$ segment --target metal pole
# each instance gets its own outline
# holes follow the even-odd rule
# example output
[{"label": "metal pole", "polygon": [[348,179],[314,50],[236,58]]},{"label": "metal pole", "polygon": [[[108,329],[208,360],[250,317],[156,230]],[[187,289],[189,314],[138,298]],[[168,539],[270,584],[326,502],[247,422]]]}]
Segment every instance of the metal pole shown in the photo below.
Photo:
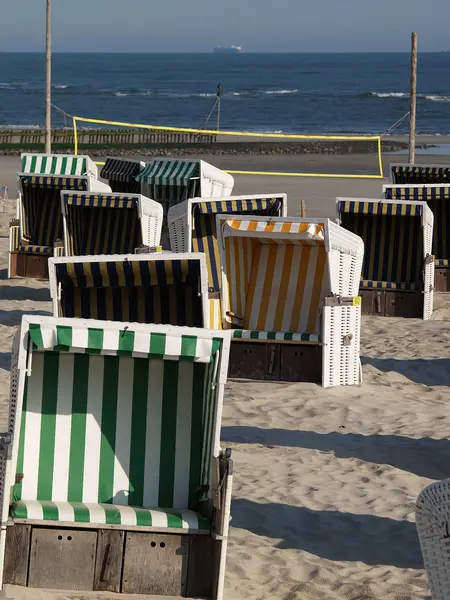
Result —
[{"label": "metal pole", "polygon": [[217,101],[218,105],[217,110],[217,121],[216,130],[219,131],[220,129],[221,106],[221,99],[222,87],[220,83],[218,85]]},{"label": "metal pole", "polygon": [[51,152],[52,135],[51,114],[51,16],[52,0],[46,0],[46,84],[45,107],[45,152],[49,155]]},{"label": "metal pole", "polygon": [[409,146],[409,162],[410,164],[414,163],[415,157],[415,143],[416,121],[416,104],[417,82],[417,33],[412,33],[411,48],[411,77],[410,100],[410,123]]}]

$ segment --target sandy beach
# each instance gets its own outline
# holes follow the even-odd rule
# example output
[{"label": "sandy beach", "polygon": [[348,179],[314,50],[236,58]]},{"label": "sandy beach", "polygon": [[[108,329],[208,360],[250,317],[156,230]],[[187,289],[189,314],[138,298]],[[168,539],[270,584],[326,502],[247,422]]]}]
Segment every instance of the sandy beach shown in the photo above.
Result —
[{"label": "sandy beach", "polygon": [[[418,494],[428,483],[448,477],[448,387],[450,383],[450,321],[450,297],[442,295],[435,298],[435,312],[431,321],[363,317],[361,350],[364,382],[360,387],[325,389],[313,384],[245,383],[228,382],[222,432],[223,447],[232,447],[235,466],[233,501],[225,599],[327,600],[345,598],[349,600],[417,600],[430,597],[414,523],[414,503]],[[9,388],[10,348],[15,331],[25,313],[51,314],[51,305],[47,283],[33,280],[6,280],[8,224],[14,209],[13,202],[0,202],[0,431],[5,429]],[[289,215],[299,214],[301,199],[306,201],[308,216],[334,216],[336,196],[381,197],[382,180],[362,180],[236,176],[235,194],[287,192]],[[376,171],[376,158],[371,155],[358,156],[218,157],[213,163],[228,168],[339,172]],[[0,186],[7,185],[11,196],[15,195],[19,157],[0,157]],[[391,161],[405,162],[406,156],[384,156],[385,174]],[[426,156],[426,162],[445,162],[445,157]],[[62,599],[66,594],[53,595]]]}]

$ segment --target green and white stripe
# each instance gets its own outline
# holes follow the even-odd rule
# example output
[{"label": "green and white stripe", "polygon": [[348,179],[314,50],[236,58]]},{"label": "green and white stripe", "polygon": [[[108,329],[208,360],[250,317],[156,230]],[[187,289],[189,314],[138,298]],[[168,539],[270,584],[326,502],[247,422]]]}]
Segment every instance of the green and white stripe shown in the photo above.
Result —
[{"label": "green and white stripe", "polygon": [[199,161],[195,161],[161,160],[155,160],[144,168],[136,177],[136,181],[154,185],[169,186],[184,186],[188,185],[192,177],[199,174]]},{"label": "green and white stripe", "polygon": [[127,527],[147,527],[183,530],[179,533],[207,533],[210,529],[210,522],[193,511],[187,510],[178,511],[167,509],[148,509],[110,504],[101,504],[37,501],[14,502],[9,513],[14,519],[76,523],[85,523],[103,525],[118,525]]},{"label": "green and white stripe", "polygon": [[129,329],[119,330],[51,325],[30,324],[29,333],[37,349],[64,351],[75,353],[97,354],[109,356],[127,356],[135,358],[158,358],[166,360],[205,363],[212,363],[221,345],[221,338],[200,338],[196,336],[159,333],[150,333],[134,331]]},{"label": "green and white stripe", "polygon": [[94,173],[87,173],[89,160],[87,157],[82,156],[48,155],[24,154],[22,157],[22,172],[28,174],[51,175],[62,175],[81,176]]},{"label": "green and white stripe", "polygon": [[317,333],[293,333],[269,331],[247,330],[239,330],[233,330],[232,335],[232,339],[237,340],[256,340],[279,341],[305,342],[320,343],[320,335]]}]

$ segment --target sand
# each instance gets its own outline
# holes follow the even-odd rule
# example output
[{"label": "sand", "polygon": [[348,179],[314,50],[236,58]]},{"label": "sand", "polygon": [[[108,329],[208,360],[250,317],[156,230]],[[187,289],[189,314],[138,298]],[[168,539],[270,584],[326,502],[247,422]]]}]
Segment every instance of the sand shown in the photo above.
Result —
[{"label": "sand", "polygon": [[[235,464],[234,488],[225,598],[232,600],[245,599],[318,600],[347,598],[351,600],[419,599],[430,597],[414,523],[414,503],[418,493],[430,482],[448,477],[448,387],[450,383],[450,296],[437,296],[434,320],[363,318],[361,350],[364,382],[360,387],[325,389],[313,384],[245,383],[228,382],[226,393],[222,434],[223,446],[232,447]],[[51,310],[47,284],[30,280],[6,281],[8,214],[0,214],[0,334],[0,430],[5,426],[11,339],[23,313],[34,311],[47,315]],[[306,198],[309,214],[334,215],[333,195],[380,196],[381,182],[305,179],[298,181],[277,180],[277,191],[288,191],[291,215],[298,210],[297,199]],[[268,179],[237,179],[237,192],[271,192]],[[9,159],[0,159],[0,186],[9,169],[18,163]],[[26,597],[36,600],[42,596],[30,590]],[[53,594],[53,598],[64,598],[66,594]]]}]

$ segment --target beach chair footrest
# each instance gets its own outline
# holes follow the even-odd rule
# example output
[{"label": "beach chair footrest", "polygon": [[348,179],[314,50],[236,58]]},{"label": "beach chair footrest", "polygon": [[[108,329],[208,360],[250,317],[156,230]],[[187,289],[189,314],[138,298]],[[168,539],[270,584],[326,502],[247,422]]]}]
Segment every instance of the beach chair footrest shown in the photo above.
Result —
[{"label": "beach chair footrest", "polygon": [[[48,279],[48,259],[53,254],[43,253],[36,253],[20,250],[16,253],[11,253],[15,257],[14,261],[15,265],[15,275],[22,277],[40,279]],[[22,247],[27,249],[27,246]]]},{"label": "beach chair footrest", "polygon": [[434,288],[436,292],[450,292],[450,265],[447,266],[437,265],[435,267],[435,271]]},{"label": "beach chair footrest", "polygon": [[360,294],[362,298],[362,315],[369,315],[393,317],[416,318],[423,318],[423,292],[420,290],[398,290],[368,289],[361,289]]}]

